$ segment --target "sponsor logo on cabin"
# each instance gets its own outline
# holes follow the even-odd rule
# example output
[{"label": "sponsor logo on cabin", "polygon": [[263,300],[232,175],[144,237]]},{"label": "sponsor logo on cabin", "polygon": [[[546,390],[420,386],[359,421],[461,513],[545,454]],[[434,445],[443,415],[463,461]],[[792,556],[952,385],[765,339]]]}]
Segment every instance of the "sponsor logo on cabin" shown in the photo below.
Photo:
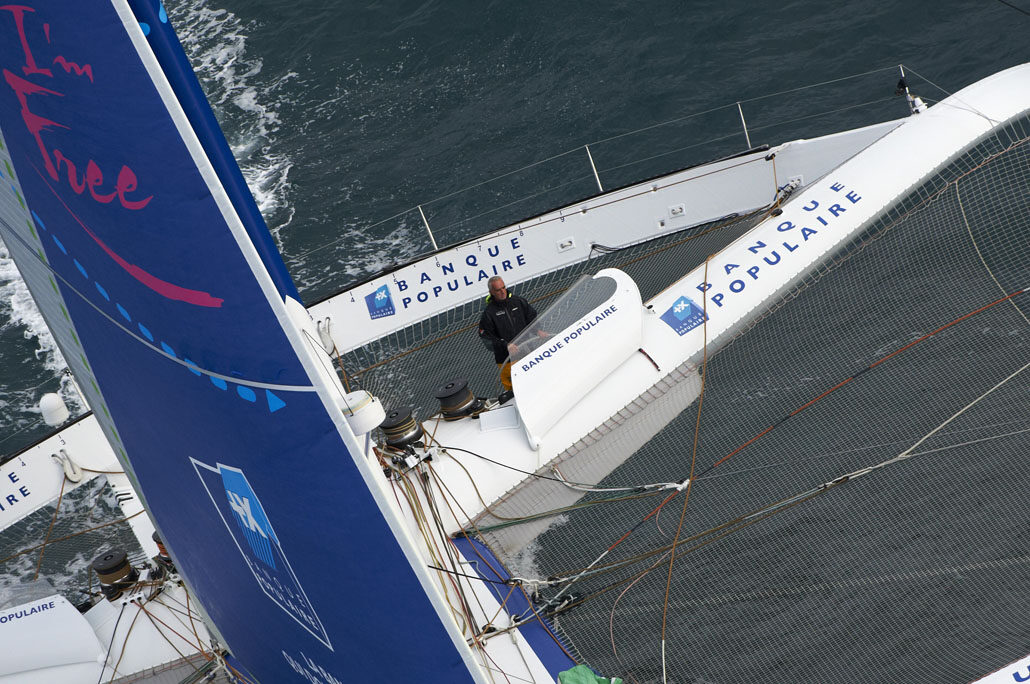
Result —
[{"label": "sponsor logo on cabin", "polygon": [[863,199],[858,191],[836,181],[821,191],[819,197],[810,199],[798,209],[784,215],[774,227],[763,228],[761,233],[756,233],[746,248],[750,254],[747,259],[737,259],[740,263],[727,262],[722,264],[722,273],[717,272],[710,282],[702,282],[696,286],[716,308],[720,308],[734,297],[786,264],[789,268],[803,259],[812,259],[809,255],[815,244],[817,249],[826,249],[838,240],[834,233],[847,219],[840,217]]},{"label": "sponsor logo on cabin", "polygon": [[292,568],[261,502],[242,470],[221,464],[213,467],[191,458],[201,481],[262,592],[310,633],[331,649],[329,638],[320,620]]},{"label": "sponsor logo on cabin", "polygon": [[486,282],[491,277],[518,270],[528,264],[519,237],[507,237],[493,242],[478,243],[475,252],[460,256],[460,250],[437,255],[433,265],[419,270],[415,268],[398,271],[397,275],[406,275],[403,279],[395,277],[394,282],[397,288],[402,309],[407,309],[442,297],[446,298],[448,293],[459,292],[464,296],[468,289],[486,291]]},{"label": "sponsor logo on cabin", "polygon": [[521,371],[526,372],[570,346],[608,318],[616,313],[617,309],[616,304],[611,304],[591,317],[584,318],[573,328],[567,328],[568,332],[559,341],[556,336],[547,346],[540,348],[523,358],[520,362]]},{"label": "sponsor logo on cabin", "polygon": [[24,608],[7,612],[0,614],[0,624],[4,624],[25,618],[49,610],[55,610],[56,601],[49,600],[45,600],[42,602],[34,605],[29,608]]},{"label": "sponsor logo on cabin", "polygon": [[384,284],[370,294],[365,296],[365,301],[371,320],[394,315],[396,312],[393,302],[390,290],[388,285]]},{"label": "sponsor logo on cabin", "polygon": [[681,336],[696,328],[709,319],[706,313],[690,299],[684,296],[680,296],[667,311],[661,315],[661,320]]},{"label": "sponsor logo on cabin", "polygon": [[15,472],[8,472],[0,483],[0,486],[7,485],[7,487],[0,487],[0,512],[5,512],[10,508],[18,504],[24,499],[32,494],[25,484],[17,484],[22,481]]}]

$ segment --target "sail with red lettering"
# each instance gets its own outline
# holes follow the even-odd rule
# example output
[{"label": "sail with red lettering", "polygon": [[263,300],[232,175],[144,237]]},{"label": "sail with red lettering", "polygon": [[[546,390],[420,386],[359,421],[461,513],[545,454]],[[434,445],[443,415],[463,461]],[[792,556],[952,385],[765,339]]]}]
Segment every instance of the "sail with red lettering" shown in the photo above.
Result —
[{"label": "sail with red lettering", "polygon": [[158,0],[77,2],[28,0],[0,8],[0,231],[117,454],[134,478],[170,551],[232,654],[261,682],[294,681],[298,672],[319,671],[324,681],[400,681],[402,674],[422,670],[453,682],[470,680],[471,651],[440,619],[446,609],[411,547],[393,533],[400,527],[366,484],[372,475],[288,313],[283,299],[298,297]]}]

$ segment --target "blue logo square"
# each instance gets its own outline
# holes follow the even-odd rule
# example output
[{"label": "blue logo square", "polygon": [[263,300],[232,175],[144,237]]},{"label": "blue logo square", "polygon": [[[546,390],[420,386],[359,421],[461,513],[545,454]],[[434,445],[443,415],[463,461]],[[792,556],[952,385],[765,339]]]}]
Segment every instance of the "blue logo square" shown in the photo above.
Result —
[{"label": "blue logo square", "polygon": [[393,315],[396,313],[391,294],[388,285],[384,284],[374,292],[365,296],[366,304],[371,320]]},{"label": "blue logo square", "polygon": [[685,296],[680,296],[666,312],[661,315],[661,319],[680,336],[701,325],[708,318],[702,309]]}]

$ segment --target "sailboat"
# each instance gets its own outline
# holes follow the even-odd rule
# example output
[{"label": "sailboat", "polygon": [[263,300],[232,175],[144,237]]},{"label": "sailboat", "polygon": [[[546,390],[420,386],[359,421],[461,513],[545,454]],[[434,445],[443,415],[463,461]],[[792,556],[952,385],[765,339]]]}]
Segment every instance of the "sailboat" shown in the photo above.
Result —
[{"label": "sailboat", "polygon": [[[159,2],[116,0],[56,7],[43,3],[3,7],[0,230],[94,413],[4,464],[4,507],[13,517],[56,497],[78,470],[122,471],[162,546],[133,518],[151,561],[138,582],[121,554],[98,559],[105,596],[83,617],[49,594],[6,600],[0,628],[38,645],[56,622],[82,636],[9,664],[0,681],[113,681],[153,671],[176,659],[157,645],[191,646],[238,681],[552,681],[585,665],[628,681],[726,680],[760,675],[780,681],[910,680],[932,661],[939,669],[920,679],[969,680],[993,671],[1004,682],[1027,671],[1019,625],[1026,564],[1018,503],[1025,424],[1027,201],[1030,65],[1002,71],[929,108],[909,93],[910,117],[824,137],[762,148],[599,194],[425,256],[306,308],[300,300]],[[494,368],[469,369],[467,357],[487,280],[497,274],[537,294],[541,313],[512,356],[514,399],[483,395]],[[172,640],[155,620],[137,650],[117,615],[158,609],[155,588],[176,600],[183,632],[201,610],[203,627]],[[842,320],[870,321],[853,338],[837,335]],[[857,636],[896,631],[875,649]],[[969,615],[948,622],[939,612],[961,606]]]}]

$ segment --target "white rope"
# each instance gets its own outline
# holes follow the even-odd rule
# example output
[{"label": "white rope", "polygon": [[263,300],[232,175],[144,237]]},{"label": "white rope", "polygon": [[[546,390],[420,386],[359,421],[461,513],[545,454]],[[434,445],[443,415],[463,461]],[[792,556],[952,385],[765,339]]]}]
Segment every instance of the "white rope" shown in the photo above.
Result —
[{"label": "white rope", "polygon": [[571,489],[583,492],[638,492],[652,490],[672,490],[683,491],[689,482],[689,478],[680,483],[672,482],[656,483],[633,486],[623,487],[602,488],[573,482],[566,479],[557,466],[552,466],[551,470],[558,482]]}]

